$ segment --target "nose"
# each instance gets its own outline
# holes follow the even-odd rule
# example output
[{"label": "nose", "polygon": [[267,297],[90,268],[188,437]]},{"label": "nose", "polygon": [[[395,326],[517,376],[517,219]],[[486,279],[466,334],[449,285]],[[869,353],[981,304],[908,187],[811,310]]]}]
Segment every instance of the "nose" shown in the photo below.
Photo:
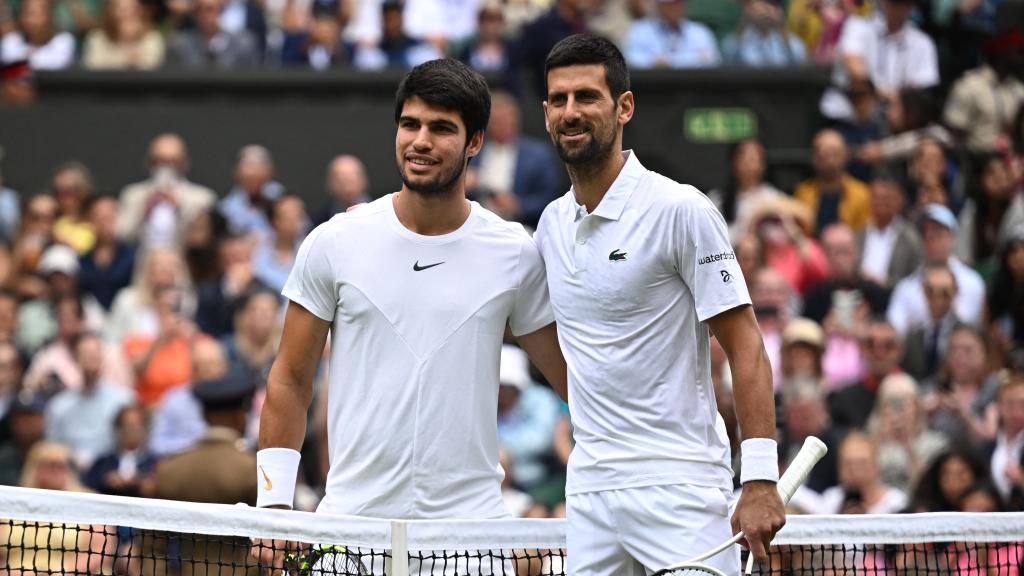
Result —
[{"label": "nose", "polygon": [[412,144],[414,149],[419,152],[429,151],[432,147],[432,142],[430,138],[429,128],[426,126],[422,126],[418,131]]},{"label": "nose", "polygon": [[565,120],[572,121],[578,120],[581,116],[580,109],[576,105],[574,96],[570,95],[567,99],[564,114]]}]

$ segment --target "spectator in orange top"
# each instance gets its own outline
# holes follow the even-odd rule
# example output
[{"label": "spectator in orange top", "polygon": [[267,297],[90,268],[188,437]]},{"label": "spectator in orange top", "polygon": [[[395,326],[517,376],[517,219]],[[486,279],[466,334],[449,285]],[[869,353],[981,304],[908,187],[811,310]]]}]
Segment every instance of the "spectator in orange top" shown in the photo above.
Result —
[{"label": "spectator in orange top", "polygon": [[158,290],[154,303],[158,320],[158,331],[155,337],[142,333],[129,335],[124,342],[124,349],[135,370],[136,378],[136,390],[141,404],[148,407],[155,406],[167,390],[190,381],[192,345],[196,338],[205,337],[198,332],[193,322],[182,314],[183,293],[179,288],[167,287]]},{"label": "spectator in orange top", "polygon": [[870,201],[868,185],[854,178],[847,172],[848,150],[841,134],[834,129],[825,129],[818,132],[814,139],[812,160],[814,171],[814,177],[800,184],[794,192],[794,197],[808,207],[815,218],[815,228],[819,231],[836,222],[843,222],[856,231],[863,229],[870,219]]}]

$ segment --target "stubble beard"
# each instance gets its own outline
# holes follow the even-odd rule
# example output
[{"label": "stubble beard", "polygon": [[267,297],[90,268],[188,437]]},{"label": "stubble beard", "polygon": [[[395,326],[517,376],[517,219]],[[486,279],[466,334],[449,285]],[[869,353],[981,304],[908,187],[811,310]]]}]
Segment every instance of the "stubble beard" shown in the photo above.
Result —
[{"label": "stubble beard", "polygon": [[400,173],[404,186],[410,191],[424,196],[431,197],[442,196],[452,191],[466,169],[466,153],[464,149],[463,152],[452,167],[447,172],[443,172],[433,179],[428,181],[415,183],[410,180],[405,171],[400,169]]}]

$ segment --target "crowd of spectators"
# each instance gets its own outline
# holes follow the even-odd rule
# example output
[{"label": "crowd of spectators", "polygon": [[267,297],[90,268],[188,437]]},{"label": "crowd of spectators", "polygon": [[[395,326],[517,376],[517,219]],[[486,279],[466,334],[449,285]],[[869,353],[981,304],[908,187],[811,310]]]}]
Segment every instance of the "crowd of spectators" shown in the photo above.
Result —
[{"label": "crowd of spectators", "polygon": [[[556,40],[580,29],[600,30],[620,42],[633,68],[833,63],[833,84],[820,101],[821,127],[809,144],[808,178],[790,190],[773,181],[770,151],[754,138],[733,143],[721,185],[706,192],[727,221],[773,366],[782,467],[810,434],[824,439],[831,451],[792,504],[798,512],[831,513],[1024,509],[1024,84],[1024,37],[1005,0],[921,3],[910,0],[759,0],[557,1],[549,7],[527,2],[340,1],[170,0],[166,2],[70,0],[53,7],[49,0],[0,0],[3,59],[28,59],[35,69],[70,67],[243,66],[271,65],[401,67],[449,53],[489,72],[539,61]],[[189,180],[188,143],[173,133],[155,136],[145,156],[150,176],[115,195],[96,194],[88,167],[70,160],[35,190],[0,189],[0,483],[36,486],[45,466],[65,466],[62,486],[114,494],[158,495],[161,463],[193,448],[214,431],[253,449],[266,377],[277,347],[285,302],[278,296],[303,238],[314,226],[369,198],[369,176],[356,154],[339,155],[325,167],[323,200],[312,206],[275,178],[272,150],[256,144],[239,149],[232,188],[218,191]],[[503,350],[497,416],[509,507],[517,516],[559,515],[572,432],[567,408],[530,368],[522,351],[510,345]],[[563,192],[564,174],[549,144],[521,134],[519,102],[514,93],[496,92],[485,148],[472,163],[467,182],[474,198],[507,219],[533,226],[547,203]],[[326,475],[326,390],[320,373],[310,416],[298,505],[314,508]],[[248,415],[237,427],[211,424],[211,408],[197,389],[229,377],[253,384],[243,403]],[[716,395],[736,453],[739,439],[725,354],[711,346]]]}]

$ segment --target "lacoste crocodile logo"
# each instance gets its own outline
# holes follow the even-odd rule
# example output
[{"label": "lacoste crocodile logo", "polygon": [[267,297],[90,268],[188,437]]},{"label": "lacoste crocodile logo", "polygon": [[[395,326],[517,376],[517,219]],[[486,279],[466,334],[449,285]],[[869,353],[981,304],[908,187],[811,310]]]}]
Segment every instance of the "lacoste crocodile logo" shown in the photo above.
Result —
[{"label": "lacoste crocodile logo", "polygon": [[627,256],[627,252],[622,252],[619,248],[611,252],[609,256],[609,261],[616,262],[625,261]]}]

